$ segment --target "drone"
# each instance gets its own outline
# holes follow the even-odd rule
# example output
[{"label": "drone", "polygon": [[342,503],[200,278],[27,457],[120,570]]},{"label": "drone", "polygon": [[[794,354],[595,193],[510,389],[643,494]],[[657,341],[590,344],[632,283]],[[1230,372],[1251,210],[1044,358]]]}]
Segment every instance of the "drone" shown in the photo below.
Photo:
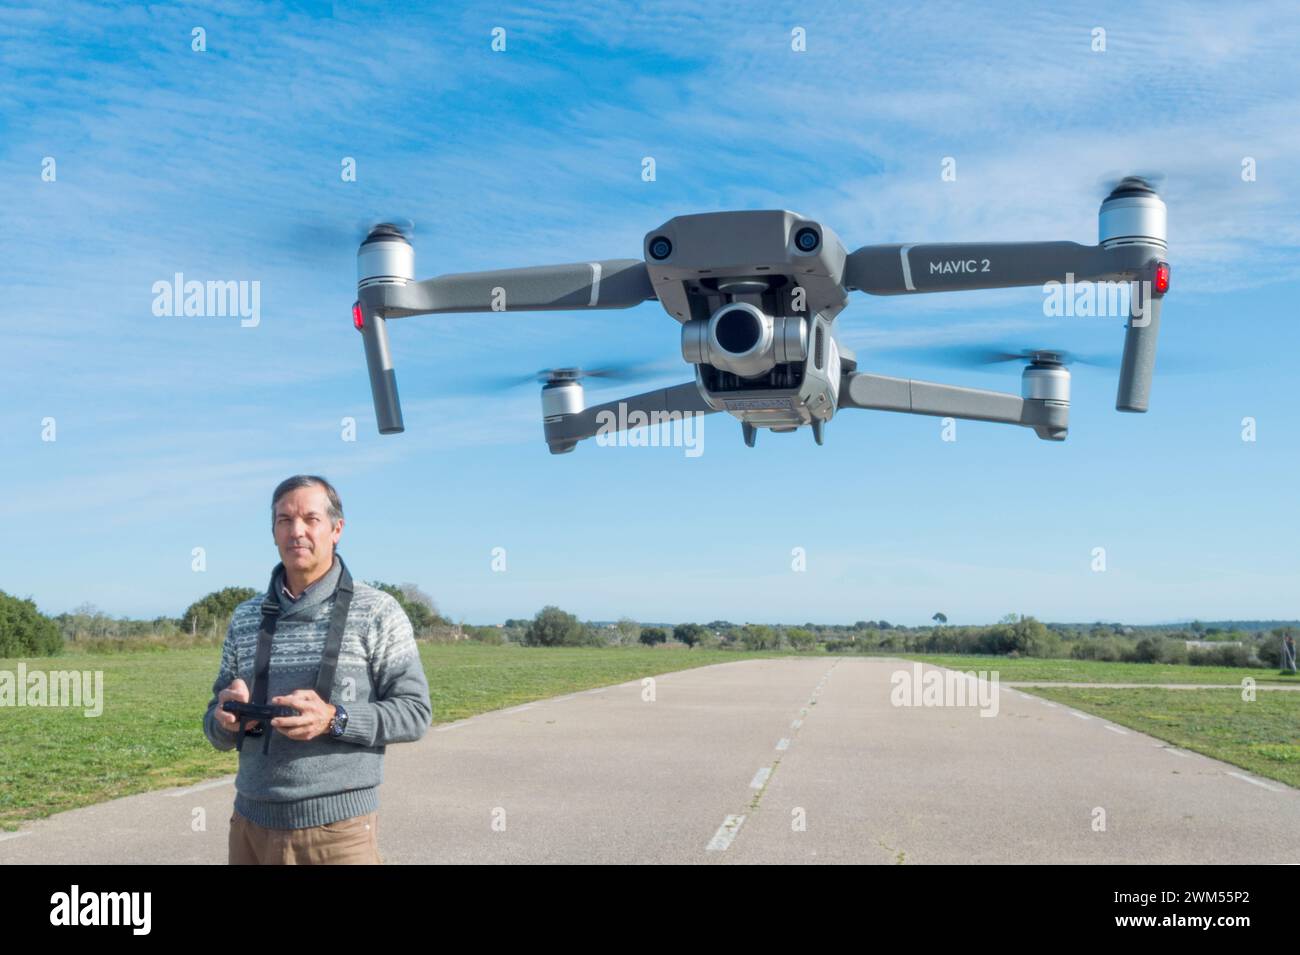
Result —
[{"label": "drone", "polygon": [[544,437],[551,454],[567,453],[614,421],[635,422],[681,415],[726,412],[740,421],[745,444],[752,447],[760,427],[782,434],[807,426],[821,446],[826,424],[842,409],[865,409],[1019,425],[1052,442],[1067,437],[1070,387],[1069,354],[1051,349],[1025,350],[995,360],[1024,360],[1021,395],[861,372],[855,354],[837,337],[836,318],[854,291],[878,296],[1044,285],[1055,281],[1127,283],[1131,291],[1115,409],[1140,413],[1148,411],[1163,297],[1169,288],[1165,205],[1148,179],[1129,175],[1115,185],[1099,207],[1099,243],[1091,247],[1068,241],[867,245],[848,253],[830,227],[787,210],[726,211],[676,216],[644,236],[643,257],[444,275],[417,282],[414,277],[414,250],[402,227],[387,222],[373,226],[358,249],[358,295],[352,319],[363,338],[378,430],[387,435],[405,430],[386,325],[393,319],[429,314],[627,308],[655,299],[680,326],[682,360],[694,368],[694,380],[594,406],[585,406],[582,368],[562,368],[543,373],[541,395]]}]

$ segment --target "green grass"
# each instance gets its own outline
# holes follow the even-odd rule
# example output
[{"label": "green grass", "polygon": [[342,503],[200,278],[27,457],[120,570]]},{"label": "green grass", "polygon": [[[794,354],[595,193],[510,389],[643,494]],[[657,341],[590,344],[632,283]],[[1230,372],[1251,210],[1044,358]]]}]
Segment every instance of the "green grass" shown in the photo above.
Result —
[{"label": "green grass", "polygon": [[[235,773],[238,755],[215,750],[204,736],[201,723],[220,661],[219,647],[140,653],[79,654],[74,657],[26,659],[28,670],[103,670],[103,714],[89,719],[78,709],[46,707],[0,708],[0,829],[15,830],[20,822],[130,794],[191,784],[205,779]],[[633,647],[617,648],[528,648],[510,645],[497,647],[472,642],[456,644],[420,644],[420,654],[429,683],[435,725],[541,698],[714,663],[783,655],[778,653]],[[0,669],[16,671],[18,659],[0,659]]]},{"label": "green grass", "polygon": [[1300,693],[1258,691],[1253,701],[1243,701],[1240,689],[1173,690],[1169,689],[1035,688],[1032,693],[1150,735],[1180,747],[1239,766],[1259,776],[1300,788]]},{"label": "green grass", "polygon": [[[1300,787],[1300,693],[1259,690],[1253,703],[1242,701],[1240,689],[1072,688],[1033,688],[1030,692],[1164,740],[1176,746],[1231,763],[1257,775]],[[1111,683],[1239,684],[1249,676],[1259,684],[1295,684],[1298,678],[1266,669],[959,655],[899,654],[903,658],[961,670],[998,671],[1001,682],[1027,681]]]},{"label": "green grass", "polygon": [[1109,683],[1182,683],[1239,684],[1244,677],[1251,677],[1258,683],[1300,684],[1296,676],[1282,675],[1272,669],[1051,659],[978,655],[934,655],[905,653],[893,655],[899,658],[919,661],[959,670],[997,670],[1001,681],[1031,681]]}]

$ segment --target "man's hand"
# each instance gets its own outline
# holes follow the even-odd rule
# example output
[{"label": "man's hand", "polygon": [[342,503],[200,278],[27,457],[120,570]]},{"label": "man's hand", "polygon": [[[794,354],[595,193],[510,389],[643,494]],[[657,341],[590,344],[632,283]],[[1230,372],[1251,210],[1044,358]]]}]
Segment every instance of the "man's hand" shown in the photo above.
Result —
[{"label": "man's hand", "polygon": [[329,725],[335,714],[336,708],[320,698],[314,689],[301,689],[285,696],[276,696],[270,702],[274,705],[287,705],[299,710],[300,716],[278,717],[271,721],[271,726],[289,738],[303,741],[312,739],[327,733]]},{"label": "man's hand", "polygon": [[[231,700],[245,703],[250,702],[250,690],[241,678],[236,678],[228,687],[219,693],[217,706],[214,712],[214,717],[220,727],[230,732],[237,732],[239,728],[239,719],[233,714],[226,712],[222,707],[225,702]],[[253,720],[247,723],[248,729],[254,729],[260,721]]]}]

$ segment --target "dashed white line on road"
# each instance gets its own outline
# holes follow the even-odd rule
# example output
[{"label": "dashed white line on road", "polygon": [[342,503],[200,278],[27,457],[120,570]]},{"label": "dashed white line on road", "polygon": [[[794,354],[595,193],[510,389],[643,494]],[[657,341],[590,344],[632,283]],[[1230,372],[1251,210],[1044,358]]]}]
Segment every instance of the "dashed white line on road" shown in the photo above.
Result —
[{"label": "dashed white line on road", "polygon": [[776,746],[776,750],[785,750],[788,748],[790,741],[788,738],[782,738],[777,742]]},{"label": "dashed white line on road", "polygon": [[1043,704],[1051,708],[1057,708],[1056,704],[1050,702],[1042,699]]},{"label": "dashed white line on road", "polygon": [[742,815],[728,815],[706,847],[706,851],[724,851],[728,848],[746,817]]},{"label": "dashed white line on road", "polygon": [[802,719],[796,719],[792,722],[791,727],[793,729],[798,729],[802,723]]},{"label": "dashed white line on road", "polygon": [[464,725],[468,722],[466,719],[448,724],[438,726],[434,728],[436,732],[442,732],[454,729]]},{"label": "dashed white line on road", "polygon": [[1088,720],[1092,718],[1085,714],[1075,711],[1071,710],[1070,713],[1071,715],[1084,720]]},{"label": "dashed white line on road", "polygon": [[170,797],[179,797],[202,791],[232,784],[235,779],[234,775],[220,779],[211,781],[164,794]]},{"label": "dashed white line on road", "polygon": [[1127,731],[1111,725],[1105,724],[1106,729],[1118,734],[1123,735],[1128,735]]},{"label": "dashed white line on road", "polygon": [[762,767],[757,771],[750,784],[750,788],[757,790],[762,788],[770,777],[771,771],[771,767]]},{"label": "dashed white line on road", "polygon": [[19,832],[1,835],[0,836],[0,842],[32,835],[31,831],[26,831],[24,832]]},{"label": "dashed white line on road", "polygon": [[507,714],[519,712],[534,708],[536,703],[528,703],[506,709],[499,711],[503,714]]},{"label": "dashed white line on road", "polygon": [[1169,747],[1162,747],[1166,752],[1186,758],[1189,754],[1173,748]]},{"label": "dashed white line on road", "polygon": [[1285,791],[1282,787],[1277,787],[1240,773],[1230,771],[1226,774],[1274,792],[1281,792]]},{"label": "dashed white line on road", "polygon": [[605,692],[609,688],[605,687],[598,688],[583,691],[588,694],[597,694]]}]

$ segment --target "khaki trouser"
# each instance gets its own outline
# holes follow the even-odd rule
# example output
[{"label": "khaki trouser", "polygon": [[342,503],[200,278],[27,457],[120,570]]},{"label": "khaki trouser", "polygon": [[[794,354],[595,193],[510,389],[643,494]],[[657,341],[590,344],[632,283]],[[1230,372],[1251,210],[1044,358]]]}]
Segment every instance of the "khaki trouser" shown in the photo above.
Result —
[{"label": "khaki trouser", "polygon": [[235,812],[230,819],[229,848],[229,864],[297,865],[320,864],[383,864],[377,849],[377,812],[320,826],[298,829],[270,829],[257,825]]}]

